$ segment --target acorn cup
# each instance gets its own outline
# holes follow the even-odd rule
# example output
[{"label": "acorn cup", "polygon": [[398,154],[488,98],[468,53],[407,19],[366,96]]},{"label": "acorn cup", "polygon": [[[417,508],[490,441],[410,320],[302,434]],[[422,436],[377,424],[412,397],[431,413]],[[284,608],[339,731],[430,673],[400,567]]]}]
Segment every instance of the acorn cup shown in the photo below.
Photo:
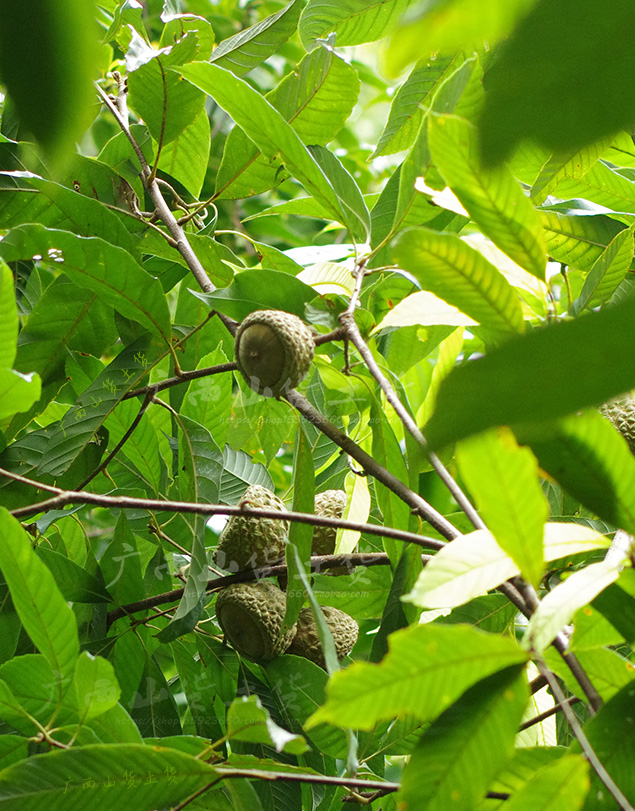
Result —
[{"label": "acorn cup", "polygon": [[635,455],[635,399],[631,393],[627,393],[611,400],[599,407],[600,412],[609,420],[625,439],[631,452]]},{"label": "acorn cup", "polygon": [[282,635],[281,630],[286,608],[286,597],[280,589],[268,580],[232,584],[219,592],[216,602],[216,616],[227,640],[236,651],[250,659],[259,660],[270,660],[287,650],[296,633],[296,625]]},{"label": "acorn cup", "polygon": [[[228,571],[235,572],[247,569],[254,569],[273,564],[283,556],[285,548],[289,525],[287,521],[239,514],[231,516],[221,533],[217,547],[213,554],[213,560],[220,567]],[[271,509],[287,512],[283,502],[273,493],[261,485],[250,485],[238,505],[248,504],[252,508]]]},{"label": "acorn cup", "polygon": [[296,387],[308,373],[314,354],[315,344],[312,332],[299,317],[286,312],[275,310],[261,310],[250,313],[242,322],[238,328],[235,338],[235,354],[238,368],[249,386],[256,392],[265,396],[279,397],[287,391]]},{"label": "acorn cup", "polygon": [[[309,659],[322,668],[326,669],[324,655],[312,609],[307,607],[301,610],[298,618],[296,634],[286,652]],[[332,634],[338,659],[341,663],[343,658],[349,654],[354,646],[359,634],[359,627],[356,621],[349,615],[339,609],[329,606],[321,606],[327,624]]]},{"label": "acorn cup", "polygon": [[[314,514],[336,518],[342,518],[347,502],[346,493],[342,490],[328,490],[315,495]],[[334,555],[337,531],[337,527],[324,527],[316,526],[314,529],[311,555]],[[336,576],[345,575],[354,571],[354,567],[345,566],[330,569],[327,573]]]}]

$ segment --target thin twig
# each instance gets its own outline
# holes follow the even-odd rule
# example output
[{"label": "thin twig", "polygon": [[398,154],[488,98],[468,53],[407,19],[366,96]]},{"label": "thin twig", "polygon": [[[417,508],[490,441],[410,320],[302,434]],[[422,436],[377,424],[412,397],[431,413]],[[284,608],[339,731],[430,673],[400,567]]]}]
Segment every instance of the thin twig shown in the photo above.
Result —
[{"label": "thin twig", "polygon": [[556,678],[543,662],[536,660],[537,666],[548,682],[554,697],[561,707],[573,734],[580,746],[583,753],[600,780],[614,799],[622,811],[635,811],[633,807],[609,774],[592,747],[582,728],[578,719],[571,707]]},{"label": "thin twig", "polygon": [[[556,705],[545,711],[537,715],[520,725],[519,731],[522,731],[535,725],[540,723],[558,712],[563,710],[562,704],[556,704]],[[573,696],[564,700],[570,705],[582,702],[579,698]],[[547,683],[545,679],[545,684]]]},{"label": "thin twig", "polygon": [[[387,553],[355,553],[354,554],[314,556],[310,561],[310,570],[312,574],[318,574],[329,569],[349,566],[351,569],[358,566],[367,567],[385,565],[391,565]],[[206,592],[214,592],[235,583],[248,582],[264,578],[287,575],[287,567],[284,562],[279,564],[248,570],[210,579],[206,586]],[[110,625],[115,621],[129,615],[161,605],[180,600],[184,592],[184,587],[149,597],[114,609],[107,614],[107,624]],[[422,554],[422,563],[427,563],[431,556]]]},{"label": "thin twig", "polygon": [[108,466],[130,437],[140,422],[154,396],[154,392],[152,391],[152,387],[148,387],[144,400],[135,418],[113,450],[108,455],[95,470],[90,473],[78,487],[81,490],[102,471]]},{"label": "thin twig", "polygon": [[157,383],[127,392],[122,398],[122,400],[128,399],[146,394],[151,391],[156,393],[183,383],[187,383],[193,380],[236,370],[238,365],[234,362],[228,362],[226,363],[191,371],[183,371],[177,376],[172,377]]},{"label": "thin twig", "polygon": [[451,540],[461,534],[452,524],[417,493],[412,490],[361,448],[348,436],[334,425],[315,408],[305,397],[294,390],[290,390],[284,397],[305,418],[360,464],[366,473],[372,476],[394,493],[420,515],[446,539]]}]

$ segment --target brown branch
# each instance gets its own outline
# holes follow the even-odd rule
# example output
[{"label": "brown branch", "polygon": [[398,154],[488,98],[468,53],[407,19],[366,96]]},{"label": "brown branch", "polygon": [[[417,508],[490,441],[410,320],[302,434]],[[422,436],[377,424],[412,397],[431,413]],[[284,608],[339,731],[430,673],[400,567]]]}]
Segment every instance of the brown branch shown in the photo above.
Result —
[{"label": "brown branch", "polygon": [[187,383],[192,380],[236,370],[238,365],[234,362],[228,362],[226,363],[191,371],[183,371],[177,376],[172,377],[155,384],[152,384],[129,392],[121,399],[123,400],[153,392],[157,393],[164,390],[183,383]]},{"label": "brown branch", "polygon": [[[556,704],[556,705],[545,711],[537,715],[520,725],[519,730],[520,732],[543,721],[564,709],[561,704]],[[566,703],[572,705],[576,703],[580,703],[580,699],[572,696],[566,699]],[[545,684],[547,683],[545,679]]]},{"label": "brown branch", "polygon": [[[310,573],[317,574],[325,570],[347,566],[352,568],[358,566],[367,567],[385,565],[390,565],[390,561],[386,553],[357,553],[353,554],[315,556],[310,559]],[[285,562],[273,565],[244,571],[215,578],[209,580],[206,586],[206,592],[214,592],[235,583],[248,582],[268,577],[273,577],[287,574],[287,567]],[[108,627],[117,620],[134,613],[179,600],[184,592],[184,587],[175,590],[152,596],[114,609],[108,613],[107,620]],[[424,564],[430,559],[430,555],[422,555],[422,560]]]},{"label": "brown branch", "polygon": [[382,483],[421,516],[445,538],[451,540],[461,534],[450,522],[419,495],[381,465],[342,431],[335,426],[314,407],[305,397],[294,390],[290,390],[284,397],[305,418],[361,465],[364,471]]}]

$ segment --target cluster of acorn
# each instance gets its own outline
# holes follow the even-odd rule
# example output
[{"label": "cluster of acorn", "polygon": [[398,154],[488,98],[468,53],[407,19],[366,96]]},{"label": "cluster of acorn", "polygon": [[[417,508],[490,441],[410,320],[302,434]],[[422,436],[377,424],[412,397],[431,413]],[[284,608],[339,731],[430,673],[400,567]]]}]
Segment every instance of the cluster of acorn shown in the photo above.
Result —
[{"label": "cluster of acorn", "polygon": [[[295,626],[282,634],[282,626],[286,609],[286,594],[267,579],[233,584],[219,592],[216,603],[216,616],[226,638],[238,652],[252,659],[269,660],[285,652],[304,657],[324,667],[324,657],[317,627],[311,609],[303,608]],[[272,564],[283,557],[288,527],[287,521],[245,515],[234,515],[228,521],[221,535],[213,557],[218,566],[229,571],[240,571],[258,568]],[[357,639],[359,628],[355,620],[343,611],[326,605],[322,610],[334,640],[339,661],[349,654]],[[239,504],[263,509],[287,510],[281,500],[266,488],[259,485],[250,485]],[[331,490],[318,494],[315,500],[315,514],[342,517],[347,498],[343,491]],[[337,531],[332,527],[315,527],[312,545],[312,555],[333,554]]]}]

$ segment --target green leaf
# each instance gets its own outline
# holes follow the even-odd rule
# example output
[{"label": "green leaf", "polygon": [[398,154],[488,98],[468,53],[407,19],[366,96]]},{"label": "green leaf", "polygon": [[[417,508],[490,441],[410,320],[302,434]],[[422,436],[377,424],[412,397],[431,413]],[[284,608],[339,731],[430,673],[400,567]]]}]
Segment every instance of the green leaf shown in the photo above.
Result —
[{"label": "green leaf", "polygon": [[264,309],[280,309],[304,318],[304,308],[307,303],[316,297],[316,292],[310,287],[293,276],[285,272],[262,269],[240,271],[230,286],[211,293],[192,292],[203,301],[209,302],[212,308],[239,320],[255,310]]},{"label": "green leaf", "polygon": [[598,209],[573,208],[569,202],[564,210],[544,209],[539,212],[547,244],[547,250],[553,260],[583,271],[588,271],[619,232],[624,231],[624,225],[609,217],[595,213]]},{"label": "green leaf", "polygon": [[428,811],[446,811],[450,808],[460,811],[472,811],[485,794],[493,778],[507,762],[514,751],[515,736],[529,697],[526,678],[523,666],[515,666],[494,674],[470,688],[425,731],[404,770],[401,787],[395,801],[409,808],[424,808]]},{"label": "green leaf", "polygon": [[[490,533],[484,530],[478,530],[454,539],[436,554],[424,569],[411,593],[404,598],[424,608],[443,608],[461,605],[485,593],[518,574],[520,570],[514,562],[500,547]],[[600,548],[608,548],[609,541],[594,530],[578,524],[552,523],[544,526],[544,560],[549,561]]]},{"label": "green leaf", "polygon": [[548,0],[540,0],[516,28],[486,75],[487,89],[485,105],[479,125],[483,152],[490,164],[503,160],[521,138],[532,138],[555,152],[577,149],[630,126],[635,105],[635,89],[623,79],[635,72],[635,10],[629,0],[616,0],[609,9],[600,9],[594,0],[565,0],[555,5]]},{"label": "green leaf", "polygon": [[104,603],[112,600],[104,585],[103,580],[91,574],[72,560],[60,553],[41,545],[35,548],[37,556],[42,560],[53,575],[56,583],[65,599],[73,602],[88,603]]},{"label": "green leaf", "polygon": [[86,720],[94,718],[108,711],[117,705],[121,692],[111,662],[101,657],[95,657],[85,651],[78,657],[73,684],[79,713],[81,718]]},{"label": "green leaf", "polygon": [[211,135],[210,130],[210,123],[206,110],[202,109],[194,119],[171,141],[163,148],[159,160],[158,167],[179,182],[195,197],[200,194],[207,169],[209,157]]},{"label": "green leaf", "polygon": [[514,560],[524,578],[537,588],[543,575],[543,546],[544,524],[548,520],[549,509],[538,480],[538,464],[532,453],[526,448],[519,448],[511,432],[502,430],[483,433],[464,441],[457,447],[457,462],[461,475],[474,499],[481,516],[500,547]]},{"label": "green leaf", "polygon": [[433,160],[445,181],[459,199],[481,231],[519,265],[544,281],[546,265],[546,247],[539,218],[520,186],[506,167],[485,169],[480,163],[475,128],[467,121],[457,116],[433,115],[429,117],[428,132],[429,144]]},{"label": "green leaf", "polygon": [[559,417],[584,407],[601,403],[635,386],[635,368],[631,363],[633,345],[635,341],[635,301],[628,299],[609,308],[568,323],[560,323],[512,340],[482,357],[456,369],[445,379],[440,388],[435,412],[426,427],[426,434],[432,450],[490,427]]},{"label": "green leaf", "polygon": [[74,668],[79,652],[76,621],[73,613],[59,591],[52,575],[45,565],[39,560],[32,548],[28,538],[18,522],[4,508],[0,508],[0,525],[3,542],[0,546],[0,567],[9,588],[15,609],[34,644],[44,656],[60,682],[69,678]]},{"label": "green leaf", "polygon": [[565,755],[539,769],[532,778],[505,802],[505,811],[577,811],[583,807],[589,791],[590,781],[590,765],[581,755]]},{"label": "green leaf", "polygon": [[[287,569],[286,609],[281,634],[294,626],[307,596],[305,588],[296,566],[296,553],[305,571],[310,565],[313,536],[313,526],[293,522],[290,527],[288,542],[285,551]],[[304,425],[300,422],[295,438],[293,465],[293,511],[312,513],[314,509],[314,495],[315,491],[314,474],[313,447]]]},{"label": "green leaf", "polygon": [[101,238],[130,252],[135,256],[135,245],[132,237],[120,219],[100,202],[56,183],[27,172],[0,172],[0,217],[4,228],[11,228],[26,223],[37,223],[48,227],[72,231],[78,235],[89,236],[99,233]]},{"label": "green leaf", "polygon": [[92,85],[96,75],[98,47],[92,4],[80,0],[51,4],[42,0],[29,0],[12,9],[3,6],[0,10],[0,72],[23,125],[32,133],[51,158],[58,160],[72,147],[90,121],[90,109],[94,91]]},{"label": "green leaf", "polygon": [[18,314],[14,290],[15,282],[12,272],[5,262],[0,260],[0,368],[8,369],[12,367],[16,356],[18,328]]},{"label": "green leaf", "polygon": [[199,63],[178,68],[178,72],[207,93],[224,109],[247,134],[265,156],[272,158],[279,154],[286,167],[314,198],[323,205],[337,221],[344,223],[346,218],[335,192],[324,174],[291,126],[273,106],[248,84],[227,71],[212,64]]},{"label": "green leaf", "polygon": [[59,476],[64,473],[83,451],[91,446],[102,454],[104,450],[99,432],[107,418],[127,392],[137,386],[146,375],[156,352],[147,332],[141,338],[121,351],[81,394],[55,427],[38,465],[38,472]]},{"label": "green leaf", "polygon": [[432,292],[484,326],[504,332],[518,332],[523,330],[523,316],[517,294],[501,273],[478,252],[453,234],[441,233],[422,228],[407,230],[398,236],[393,244],[393,257],[401,268],[413,274],[424,289]]},{"label": "green leaf", "polygon": [[337,46],[352,45],[374,41],[387,35],[397,25],[405,10],[416,0],[309,0],[302,13],[299,26],[300,37],[306,50],[311,50],[315,45],[317,39],[325,39],[330,33],[336,33]]},{"label": "green leaf", "polygon": [[45,806],[52,811],[78,811],[85,808],[87,802],[103,811],[117,811],[132,804],[137,811],[151,811],[157,807],[175,804],[216,780],[216,773],[212,767],[200,760],[172,749],[130,744],[113,745],[91,745],[38,755],[4,769],[0,774],[0,801],[8,811],[38,811]]},{"label": "green leaf", "polygon": [[308,749],[308,745],[302,736],[293,734],[282,728],[273,721],[257,696],[243,696],[238,698],[230,705],[227,715],[227,735],[229,739],[261,744],[273,747],[278,752],[286,752],[297,755],[303,754]]},{"label": "green leaf", "polygon": [[99,357],[118,339],[112,306],[102,302],[96,293],[83,286],[77,286],[66,275],[60,275],[47,287],[30,314],[28,320],[19,335],[16,368],[23,372],[35,371],[39,373],[45,385],[65,377],[65,364],[68,359],[68,351],[79,351]]},{"label": "green leaf", "polygon": [[7,262],[29,259],[36,255],[66,274],[73,282],[94,292],[124,315],[140,323],[151,332],[159,334],[169,343],[171,332],[169,310],[159,282],[143,270],[128,252],[97,237],[80,237],[70,232],[48,229],[39,224],[17,226],[0,242],[0,254]]},{"label": "green leaf", "polygon": [[[160,496],[162,476],[165,467],[162,461],[157,431],[153,425],[148,415],[144,414],[132,433],[126,440],[118,455],[131,463],[156,497]],[[116,447],[137,417],[143,404],[140,400],[131,398],[128,400],[120,401],[104,422],[109,434],[109,442],[112,448]]]},{"label": "green leaf", "polygon": [[0,369],[0,420],[5,420],[20,412],[27,412],[33,404],[39,400],[41,393],[41,380],[38,374],[24,374],[11,369]]},{"label": "green leaf", "polygon": [[438,87],[456,68],[457,58],[440,57],[435,59],[422,59],[417,63],[408,77],[396,93],[392,102],[387,122],[377,144],[375,151],[371,157],[392,154],[411,147],[418,133],[423,117],[423,108],[430,105],[433,96]]},{"label": "green leaf", "polygon": [[[600,761],[632,805],[635,800],[635,780],[631,766],[635,755],[635,737],[631,720],[631,710],[633,698],[633,683],[631,680],[585,724],[584,731],[590,745]],[[594,811],[615,807],[614,801],[607,795],[606,789],[594,772],[591,772],[591,785],[585,807]],[[577,754],[581,752],[580,745],[576,742],[571,745],[571,751]]]},{"label": "green leaf", "polygon": [[558,188],[560,184],[569,180],[577,181],[585,175],[597,162],[601,156],[613,142],[614,138],[606,138],[584,147],[580,150],[574,150],[564,153],[555,153],[542,168],[531,189],[531,197],[534,202],[539,203]]},{"label": "green leaf", "polygon": [[456,700],[466,689],[482,679],[505,668],[525,661],[525,657],[519,646],[510,639],[484,633],[466,626],[446,626],[430,624],[410,627],[396,632],[389,637],[389,652],[379,665],[358,662],[333,675],[328,687],[326,704],[310,717],[304,727],[309,730],[323,721],[337,726],[370,729],[377,721],[408,713],[424,721],[433,720]]},{"label": "green leaf", "polygon": [[632,264],[634,248],[633,237],[635,224],[616,235],[592,266],[578,297],[571,305],[571,313],[577,315],[584,309],[591,309],[609,300],[620,283],[624,280]]},{"label": "green leaf", "polygon": [[[197,58],[198,42],[195,32],[189,32],[175,44],[159,51],[151,51],[142,39],[135,34],[127,57],[130,105],[144,120],[155,141],[160,144],[169,143],[182,133],[199,115],[204,105],[205,95],[191,84],[182,82],[169,68],[190,62]],[[141,54],[142,50],[149,52]]]},{"label": "green leaf", "polygon": [[210,61],[230,71],[237,76],[242,76],[274,54],[289,38],[296,30],[302,3],[298,0],[291,0],[283,8],[252,26],[220,42],[212,53]]},{"label": "green leaf", "polygon": [[516,434],[520,442],[529,445],[537,457],[541,467],[577,500],[614,525],[635,533],[635,461],[624,439],[610,422],[594,411],[587,411],[548,423],[537,423],[516,428]]},{"label": "green leaf", "polygon": [[625,560],[625,557],[616,561],[610,560],[592,564],[571,574],[565,581],[557,586],[540,601],[528,624],[522,643],[527,649],[538,654],[542,653],[564,626],[568,624],[577,610],[589,603],[606,588],[616,581]]},{"label": "green leaf", "polygon": [[410,62],[430,53],[453,53],[460,50],[467,51],[481,47],[485,40],[491,48],[500,38],[506,37],[531,5],[531,0],[488,0],[487,4],[476,0],[440,0],[431,5],[423,4],[417,14],[408,16],[393,36],[386,57],[387,69],[391,75],[396,75]]},{"label": "green leaf", "polygon": [[[635,213],[635,192],[631,179],[609,167],[602,161],[598,161],[584,173],[581,178],[568,178],[557,184],[556,193],[559,198],[583,198],[621,213]],[[607,138],[598,143],[598,149],[607,148],[607,142],[614,139]]]},{"label": "green leaf", "polygon": [[370,215],[361,191],[355,180],[333,153],[326,148],[318,145],[310,145],[308,149],[329,180],[339,199],[346,218],[345,225],[353,236],[361,242],[365,242],[370,236]]}]

